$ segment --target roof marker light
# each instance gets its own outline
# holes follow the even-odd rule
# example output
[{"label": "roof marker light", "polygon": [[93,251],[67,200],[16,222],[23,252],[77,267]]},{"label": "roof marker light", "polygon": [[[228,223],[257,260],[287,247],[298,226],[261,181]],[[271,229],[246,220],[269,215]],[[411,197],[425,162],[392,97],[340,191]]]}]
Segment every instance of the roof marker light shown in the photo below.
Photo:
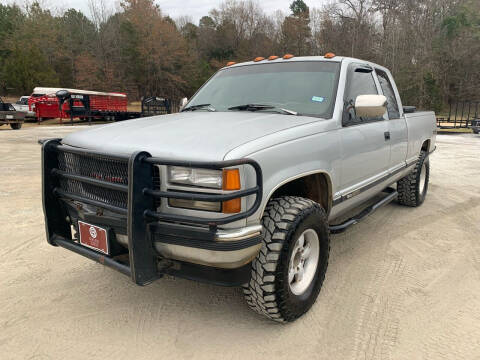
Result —
[{"label": "roof marker light", "polygon": [[333,53],[329,52],[325,54],[324,57],[325,58],[330,59],[335,57],[336,55]]},{"label": "roof marker light", "polygon": [[232,61],[231,61],[227,63],[226,66],[230,66],[236,64],[236,62]]},{"label": "roof marker light", "polygon": [[290,59],[294,57],[294,55],[290,54],[285,54],[283,57],[283,59]]},{"label": "roof marker light", "polygon": [[265,58],[263,57],[256,57],[254,60],[254,62],[257,62],[265,60]]},{"label": "roof marker light", "polygon": [[269,57],[268,60],[271,60],[269,61],[274,60],[278,59],[278,56],[273,55]]}]

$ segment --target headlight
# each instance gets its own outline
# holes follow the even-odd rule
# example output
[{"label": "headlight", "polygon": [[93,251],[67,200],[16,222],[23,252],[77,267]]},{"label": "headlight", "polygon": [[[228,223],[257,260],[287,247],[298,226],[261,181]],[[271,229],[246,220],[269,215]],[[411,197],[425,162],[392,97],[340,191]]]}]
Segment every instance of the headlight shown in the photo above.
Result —
[{"label": "headlight", "polygon": [[[199,187],[231,191],[241,189],[239,168],[232,169],[216,170],[170,166],[168,169],[168,181],[173,184],[178,184]],[[216,202],[196,201],[180,199],[176,199],[170,198],[169,205],[173,207],[210,211],[229,213],[237,213],[241,211],[241,198],[236,198],[222,202]]]},{"label": "headlight", "polygon": [[220,170],[213,170],[196,168],[192,168],[180,167],[173,166],[169,168],[169,182],[171,183],[202,187],[217,189],[222,189],[223,179],[223,172]]}]

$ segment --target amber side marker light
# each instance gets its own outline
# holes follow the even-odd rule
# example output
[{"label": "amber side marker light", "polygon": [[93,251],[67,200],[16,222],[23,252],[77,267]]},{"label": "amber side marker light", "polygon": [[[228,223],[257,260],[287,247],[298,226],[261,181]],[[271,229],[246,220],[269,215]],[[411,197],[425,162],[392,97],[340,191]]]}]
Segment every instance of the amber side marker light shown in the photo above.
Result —
[{"label": "amber side marker light", "polygon": [[334,53],[328,52],[330,53],[326,53],[324,56],[324,58],[331,59],[329,58],[334,58],[336,55]]},{"label": "amber side marker light", "polygon": [[269,57],[268,60],[273,61],[271,60],[275,60],[279,58],[278,56],[273,55]]},{"label": "amber side marker light", "polygon": [[239,213],[241,210],[241,200],[240,198],[236,198],[222,203],[222,213],[230,214]]},{"label": "amber side marker light", "polygon": [[231,61],[227,63],[226,66],[230,66],[236,64],[236,62],[232,61]]},{"label": "amber side marker light", "polygon": [[[241,189],[239,169],[224,169],[223,172],[223,190],[239,190]],[[241,198],[234,198],[236,199],[229,200],[222,203],[222,213],[239,213],[241,210]]]},{"label": "amber side marker light", "polygon": [[294,55],[290,54],[285,54],[283,57],[283,59],[290,59],[294,57]]},{"label": "amber side marker light", "polygon": [[263,57],[256,57],[254,60],[254,62],[257,62],[265,60],[265,58]]}]

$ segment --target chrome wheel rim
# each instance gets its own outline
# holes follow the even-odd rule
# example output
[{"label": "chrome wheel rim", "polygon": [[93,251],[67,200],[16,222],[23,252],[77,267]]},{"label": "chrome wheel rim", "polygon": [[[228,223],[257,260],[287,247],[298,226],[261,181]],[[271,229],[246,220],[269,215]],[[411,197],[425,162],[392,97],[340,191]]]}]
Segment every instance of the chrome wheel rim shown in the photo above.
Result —
[{"label": "chrome wheel rim", "polygon": [[296,239],[289,263],[288,276],[289,287],[292,293],[296,295],[300,295],[304,293],[314,279],[318,263],[320,252],[320,247],[318,235],[313,229],[307,229]]},{"label": "chrome wheel rim", "polygon": [[423,194],[425,190],[426,180],[426,164],[425,161],[422,165],[421,172],[420,172],[419,191],[420,195],[424,195]]}]

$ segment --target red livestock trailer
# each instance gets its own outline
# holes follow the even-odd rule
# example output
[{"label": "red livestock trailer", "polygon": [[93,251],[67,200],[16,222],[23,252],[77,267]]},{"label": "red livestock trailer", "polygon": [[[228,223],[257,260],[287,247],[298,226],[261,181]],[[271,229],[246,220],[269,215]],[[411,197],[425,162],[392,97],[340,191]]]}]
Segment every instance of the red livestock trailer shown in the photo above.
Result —
[{"label": "red livestock trailer", "polygon": [[[81,118],[113,120],[120,120],[133,117],[127,110],[127,95],[123,93],[111,93],[91,91],[75,89],[36,87],[29,99],[29,104],[30,110],[35,112],[38,122],[50,118],[61,118],[59,119],[71,118],[71,114],[77,118]],[[65,90],[71,95],[72,101],[62,103],[61,108],[59,105],[59,100],[56,94],[60,90]],[[72,109],[69,108],[72,103]]]}]

